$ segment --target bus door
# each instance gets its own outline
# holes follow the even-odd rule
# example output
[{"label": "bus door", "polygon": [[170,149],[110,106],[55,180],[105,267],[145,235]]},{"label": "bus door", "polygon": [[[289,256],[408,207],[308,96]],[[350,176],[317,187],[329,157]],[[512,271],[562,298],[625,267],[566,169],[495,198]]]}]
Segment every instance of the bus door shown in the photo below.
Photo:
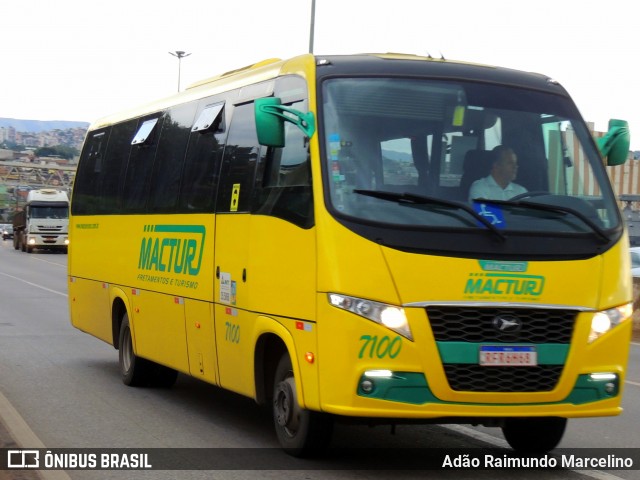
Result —
[{"label": "bus door", "polygon": [[[259,147],[255,129],[254,103],[247,103],[236,107],[231,124],[222,167],[216,218],[216,275],[215,308],[217,348],[221,386],[251,396],[254,392],[254,356],[255,340],[267,323],[283,326],[302,344],[313,345],[315,329],[309,321],[315,320],[316,267],[316,247],[308,138],[294,125],[287,123],[284,148]],[[293,107],[304,108],[304,103],[298,102]]]},{"label": "bus door", "polygon": [[[182,174],[182,187],[179,194],[179,211],[190,212],[188,229],[202,232],[203,253],[197,283],[187,284],[187,295],[183,298],[190,372],[194,376],[215,384],[219,384],[218,362],[216,353],[213,302],[213,297],[215,278],[215,219],[214,215],[216,194],[226,133],[225,114],[225,95],[218,95],[200,100],[193,125],[190,124],[190,133],[184,165],[178,164],[172,167],[183,169],[172,172],[171,178],[179,178]],[[168,170],[172,166],[166,165],[162,170]]]},{"label": "bus door", "polygon": [[251,196],[259,154],[253,111],[253,102],[235,106],[224,153],[216,210],[215,267],[214,311],[217,352],[221,386],[249,396],[253,395],[253,366],[250,361],[252,348],[243,338],[243,333],[250,331],[249,292],[247,281],[247,272],[249,253]]}]

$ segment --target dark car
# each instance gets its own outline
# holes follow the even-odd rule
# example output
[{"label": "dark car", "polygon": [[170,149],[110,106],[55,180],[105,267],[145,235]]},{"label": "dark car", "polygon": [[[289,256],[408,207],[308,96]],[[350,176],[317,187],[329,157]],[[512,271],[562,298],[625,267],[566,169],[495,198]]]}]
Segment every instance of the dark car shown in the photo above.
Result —
[{"label": "dark car", "polygon": [[2,239],[4,240],[8,239],[13,238],[13,226],[10,224],[4,224],[0,225],[0,230],[2,234]]}]

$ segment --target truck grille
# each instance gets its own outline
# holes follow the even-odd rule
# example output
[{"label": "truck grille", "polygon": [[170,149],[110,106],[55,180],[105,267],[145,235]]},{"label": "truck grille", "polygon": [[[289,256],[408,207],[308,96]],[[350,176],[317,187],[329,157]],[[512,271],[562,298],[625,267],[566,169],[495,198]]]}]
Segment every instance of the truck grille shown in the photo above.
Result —
[{"label": "truck grille", "polygon": [[61,226],[40,225],[36,225],[36,227],[39,232],[54,233],[61,232],[64,228]]},{"label": "truck grille", "polygon": [[[566,344],[570,342],[578,312],[574,310],[523,308],[492,308],[435,306],[427,308],[427,313],[435,339],[439,342],[495,343],[557,344]],[[502,367],[498,366],[486,367],[475,364],[451,364],[443,364],[448,383],[452,389],[458,391],[483,392],[525,392],[550,391],[555,387],[563,369],[563,365],[542,365],[527,367]],[[495,321],[499,318],[518,321],[519,328],[500,330]]]}]

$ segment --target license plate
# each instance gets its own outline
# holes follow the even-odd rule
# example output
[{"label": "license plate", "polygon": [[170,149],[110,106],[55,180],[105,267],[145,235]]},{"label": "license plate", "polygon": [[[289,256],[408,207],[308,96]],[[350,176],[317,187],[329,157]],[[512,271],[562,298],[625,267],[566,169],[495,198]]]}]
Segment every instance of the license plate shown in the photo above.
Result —
[{"label": "license plate", "polygon": [[479,365],[484,366],[537,366],[537,353],[534,346],[497,346],[481,345],[479,353]]}]

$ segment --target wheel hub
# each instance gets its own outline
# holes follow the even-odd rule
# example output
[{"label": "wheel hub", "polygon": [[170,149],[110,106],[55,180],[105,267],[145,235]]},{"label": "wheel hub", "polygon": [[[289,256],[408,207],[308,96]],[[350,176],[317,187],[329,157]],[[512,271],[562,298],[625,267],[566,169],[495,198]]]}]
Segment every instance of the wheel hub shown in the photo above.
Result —
[{"label": "wheel hub", "polygon": [[283,381],[278,384],[274,397],[274,405],[276,420],[279,426],[284,427],[290,423],[293,409],[293,393],[290,385],[285,381]]},{"label": "wheel hub", "polygon": [[295,389],[295,385],[293,377],[289,377],[284,380],[279,382],[274,393],[274,414],[277,425],[282,428],[290,438],[295,436],[299,428],[301,410],[298,405]]}]

